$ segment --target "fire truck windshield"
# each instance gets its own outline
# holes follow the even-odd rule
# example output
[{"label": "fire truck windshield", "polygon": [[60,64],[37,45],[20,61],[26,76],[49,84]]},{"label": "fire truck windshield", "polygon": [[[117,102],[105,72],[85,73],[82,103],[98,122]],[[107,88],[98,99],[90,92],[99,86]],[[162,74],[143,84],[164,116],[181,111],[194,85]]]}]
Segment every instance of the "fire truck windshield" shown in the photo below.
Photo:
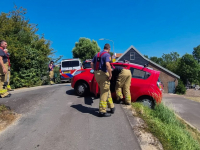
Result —
[{"label": "fire truck windshield", "polygon": [[63,61],[62,63],[62,67],[75,67],[79,66],[79,61]]}]

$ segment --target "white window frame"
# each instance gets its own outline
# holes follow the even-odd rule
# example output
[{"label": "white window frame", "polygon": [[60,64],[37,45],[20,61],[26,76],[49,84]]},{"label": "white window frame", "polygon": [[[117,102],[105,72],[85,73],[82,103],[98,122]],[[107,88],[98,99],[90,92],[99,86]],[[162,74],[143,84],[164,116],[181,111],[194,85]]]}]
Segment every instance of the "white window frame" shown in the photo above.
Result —
[{"label": "white window frame", "polygon": [[[135,60],[135,52],[130,52],[130,60]],[[131,56],[134,56],[134,59],[131,59]]]}]

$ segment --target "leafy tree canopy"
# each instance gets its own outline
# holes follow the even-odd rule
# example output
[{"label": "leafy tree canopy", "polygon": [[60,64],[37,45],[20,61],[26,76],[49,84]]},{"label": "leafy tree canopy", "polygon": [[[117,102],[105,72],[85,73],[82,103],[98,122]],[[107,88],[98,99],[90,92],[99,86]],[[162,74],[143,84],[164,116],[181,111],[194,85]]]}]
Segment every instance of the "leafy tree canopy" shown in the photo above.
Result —
[{"label": "leafy tree canopy", "polygon": [[92,59],[96,53],[100,51],[100,47],[98,46],[97,42],[93,40],[91,41],[90,39],[86,38],[80,38],[78,43],[77,41],[75,44],[75,46],[72,51],[73,55],[73,58],[80,58],[82,62],[83,61],[87,59]]},{"label": "leafy tree canopy", "polygon": [[49,57],[54,54],[53,50],[51,47],[51,42],[45,39],[43,34],[40,36],[35,33],[38,31],[37,25],[29,23],[29,20],[25,18],[26,11],[23,7],[18,8],[15,5],[15,10],[8,13],[1,12],[0,17],[0,28],[1,30],[0,35],[0,39],[6,40],[8,44],[8,49],[10,54],[11,66],[11,85],[13,88],[17,88],[25,86],[32,86],[44,84],[45,81],[41,80],[43,76],[47,76],[48,62],[53,59]]},{"label": "leafy tree canopy", "polygon": [[198,46],[194,48],[193,52],[193,56],[198,62],[199,64],[200,60],[200,45],[198,45]]},{"label": "leafy tree canopy", "polygon": [[192,83],[197,82],[198,80],[199,75],[200,67],[198,63],[194,58],[193,56],[189,54],[185,54],[180,60],[177,67],[178,68],[177,72],[180,76],[182,80],[186,85],[187,80],[191,82]]}]

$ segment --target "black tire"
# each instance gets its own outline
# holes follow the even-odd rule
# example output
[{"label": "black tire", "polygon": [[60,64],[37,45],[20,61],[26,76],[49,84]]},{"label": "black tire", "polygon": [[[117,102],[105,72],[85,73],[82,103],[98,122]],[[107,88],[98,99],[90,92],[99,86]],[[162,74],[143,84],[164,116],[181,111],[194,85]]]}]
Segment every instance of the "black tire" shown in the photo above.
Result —
[{"label": "black tire", "polygon": [[148,107],[152,109],[154,109],[155,105],[154,100],[153,102],[152,98],[148,97],[144,97],[140,99],[137,101],[143,104],[143,105]]},{"label": "black tire", "polygon": [[79,96],[86,96],[84,95],[88,94],[88,90],[89,88],[86,83],[82,82],[81,82],[77,83],[77,85],[75,87],[76,94]]}]

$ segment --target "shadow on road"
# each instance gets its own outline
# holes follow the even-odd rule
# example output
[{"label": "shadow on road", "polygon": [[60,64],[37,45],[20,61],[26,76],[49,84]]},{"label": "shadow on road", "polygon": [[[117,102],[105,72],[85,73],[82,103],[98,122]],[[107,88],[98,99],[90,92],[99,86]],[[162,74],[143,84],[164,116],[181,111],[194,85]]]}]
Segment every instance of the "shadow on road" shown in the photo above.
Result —
[{"label": "shadow on road", "polygon": [[91,105],[91,107],[94,100],[99,99],[97,98],[92,97],[90,96],[86,96],[88,97],[84,97],[84,101],[86,105]]},{"label": "shadow on road", "polygon": [[[98,99],[98,97],[94,97],[89,94],[87,95],[89,96],[84,97],[84,100],[85,104],[88,105],[92,105],[93,101],[97,99]],[[67,95],[72,95],[77,96],[74,90],[75,89],[71,89],[67,91],[66,92]],[[78,96],[77,98],[83,98],[83,97]]]},{"label": "shadow on road", "polygon": [[65,94],[70,95],[76,95],[74,89],[71,89],[65,92],[67,93]]},{"label": "shadow on road", "polygon": [[71,105],[72,108],[74,108],[83,113],[87,113],[91,114],[95,116],[98,116],[98,110],[100,110],[96,108],[92,108],[81,105],[83,104],[78,104],[76,105]]}]

